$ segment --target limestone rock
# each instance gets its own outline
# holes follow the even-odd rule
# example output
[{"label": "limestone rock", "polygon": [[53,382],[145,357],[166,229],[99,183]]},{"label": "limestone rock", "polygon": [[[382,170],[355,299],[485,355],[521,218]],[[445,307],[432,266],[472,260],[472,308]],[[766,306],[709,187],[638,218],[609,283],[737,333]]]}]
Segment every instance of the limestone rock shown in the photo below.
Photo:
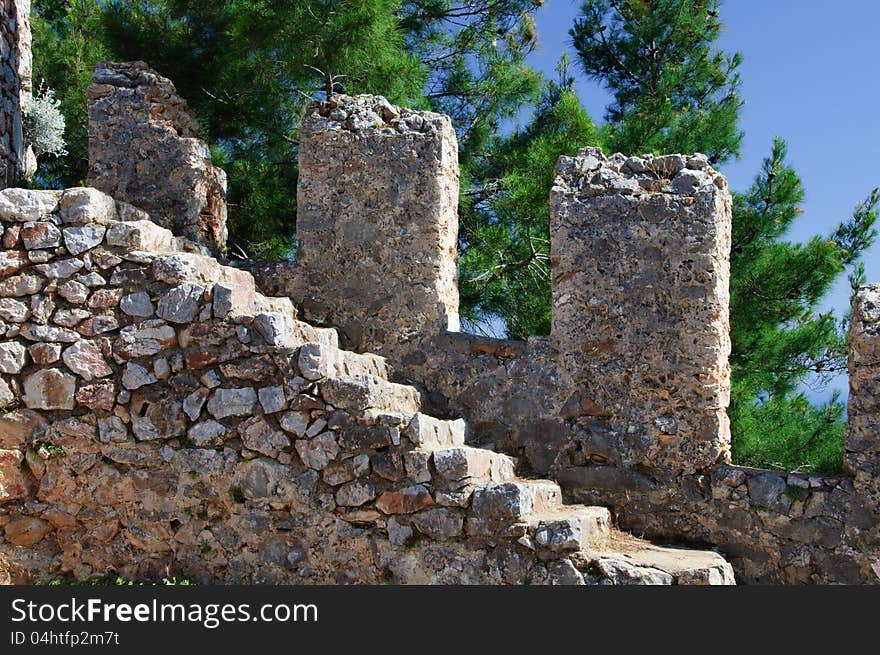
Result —
[{"label": "limestone rock", "polygon": [[101,224],[107,224],[117,220],[116,204],[113,198],[96,189],[87,187],[68,188],[62,193],[58,206],[62,222],[73,225],[85,225],[90,223]]},{"label": "limestone rock", "polygon": [[76,377],[54,368],[40,370],[26,377],[23,384],[24,393],[23,400],[26,406],[32,409],[55,410],[71,410],[75,407],[74,396],[76,388]]},{"label": "limestone rock", "polygon": [[26,362],[26,349],[21,343],[15,342],[0,342],[0,372],[11,374],[16,374],[20,373]]},{"label": "limestone rock", "polygon": [[69,369],[87,381],[112,375],[113,371],[107,363],[98,347],[93,342],[82,340],[66,348],[62,355],[62,359]]},{"label": "limestone rock", "polygon": [[36,221],[53,213],[57,209],[59,200],[59,193],[55,191],[45,191],[16,188],[8,188],[0,191],[0,221],[23,222]]},{"label": "limestone rock", "polygon": [[65,246],[71,255],[79,255],[100,245],[103,241],[106,230],[105,226],[97,225],[89,225],[80,227],[65,227],[63,230],[63,237]]},{"label": "limestone rock", "polygon": [[250,387],[242,388],[222,388],[215,390],[207,405],[208,412],[216,419],[221,419],[233,416],[250,416],[257,402],[257,395],[254,389]]}]

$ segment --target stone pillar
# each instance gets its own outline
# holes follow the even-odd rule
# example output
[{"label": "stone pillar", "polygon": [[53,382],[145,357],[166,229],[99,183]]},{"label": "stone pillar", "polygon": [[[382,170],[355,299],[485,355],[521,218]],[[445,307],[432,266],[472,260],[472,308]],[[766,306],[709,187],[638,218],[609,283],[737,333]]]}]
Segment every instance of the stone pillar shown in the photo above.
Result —
[{"label": "stone pillar", "polygon": [[669,155],[653,158],[605,157],[599,148],[586,148],[575,157],[561,157],[551,195],[551,237],[553,298],[551,343],[559,352],[561,387],[573,390],[562,411],[566,418],[573,418],[599,447],[597,453],[627,467],[693,473],[729,456],[729,426],[725,408],[729,401],[729,254],[731,239],[731,198],[724,178],[709,167],[704,156]]},{"label": "stone pillar", "polygon": [[880,501],[880,487],[877,482],[880,477],[880,283],[860,288],[853,301],[849,338],[849,372],[848,427],[845,442],[845,466],[854,477],[854,484],[873,498],[875,502]]},{"label": "stone pillar", "polygon": [[223,253],[226,243],[226,172],[212,164],[208,146],[197,138],[198,125],[185,100],[178,95],[173,84],[141,62],[113,63],[97,64],[88,92],[89,104],[89,185],[147,211],[154,221],[178,235],[206,246],[216,254]]},{"label": "stone pillar", "polygon": [[22,109],[30,99],[32,90],[32,69],[31,36],[29,17],[31,0],[0,0],[0,10],[2,14],[0,25],[0,85],[2,89],[2,102],[0,106],[0,189],[15,186],[34,163],[30,161],[33,156],[24,140],[22,117]]},{"label": "stone pillar", "polygon": [[434,336],[444,329],[458,330],[457,251],[457,208],[459,180],[456,137],[448,117],[429,112],[418,112],[392,106],[382,97],[365,95],[356,97],[339,96],[330,103],[314,103],[309,109],[300,130],[296,268],[298,272],[291,295],[301,304],[306,318],[340,327],[346,347],[390,356],[414,347],[423,337]]}]

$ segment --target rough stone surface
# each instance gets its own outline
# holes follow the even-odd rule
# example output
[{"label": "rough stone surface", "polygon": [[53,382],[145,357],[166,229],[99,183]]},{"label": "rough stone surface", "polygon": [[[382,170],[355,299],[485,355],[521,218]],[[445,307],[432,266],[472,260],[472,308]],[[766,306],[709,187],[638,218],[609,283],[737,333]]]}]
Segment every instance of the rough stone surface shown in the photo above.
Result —
[{"label": "rough stone surface", "polygon": [[48,410],[72,410],[75,405],[74,396],[76,385],[76,379],[72,376],[54,368],[40,370],[25,378],[23,384],[23,401],[28,408]]},{"label": "rough stone surface", "polygon": [[0,189],[13,186],[29,172],[34,172],[36,163],[33,154],[24,139],[22,120],[23,107],[29,102],[32,92],[32,65],[30,19],[31,0],[4,0],[0,7],[0,73],[3,95],[0,104]]},{"label": "rough stone surface", "polygon": [[226,248],[226,176],[222,170],[212,165],[209,147],[197,138],[197,124],[186,103],[177,93],[172,83],[152,70],[143,62],[101,63],[96,66],[88,92],[89,104],[89,185],[149,212],[151,219],[181,235],[218,253]]},{"label": "rough stone surface", "polygon": [[[606,509],[563,504],[558,484],[514,477],[513,460],[484,448],[491,445],[519,458],[518,471],[561,481],[571,501],[613,506],[619,525],[664,541],[714,543],[747,582],[877,582],[878,562],[874,337],[876,291],[864,292],[854,313],[852,428],[846,442],[852,477],[827,478],[744,469],[727,463],[722,417],[725,401],[725,184],[701,156],[627,157],[588,151],[561,163],[553,213],[566,239],[554,245],[554,334],[520,343],[446,332],[454,322],[454,237],[453,148],[447,120],[393,107],[373,97],[313,108],[305,128],[302,257],[296,266],[261,267],[259,293],[249,272],[225,267],[197,245],[150,221],[158,218],[89,188],[54,192],[0,191],[0,325],[11,348],[0,383],[0,511],[0,569],[27,565],[42,580],[70,572],[80,579],[112,570],[128,577],[158,579],[171,567],[209,582],[285,583],[474,583],[605,584],[624,581],[729,584],[731,568],[717,553],[656,547],[610,534]],[[299,322],[292,298],[311,317],[338,324],[347,344],[375,343],[389,358],[339,350],[336,331]],[[99,98],[138,94],[143,84],[107,67]],[[201,288],[197,301],[177,291],[184,284]],[[337,194],[343,203],[318,198],[321,188]],[[95,379],[100,357],[111,373]],[[264,297],[282,287],[287,298]]]},{"label": "rough stone surface", "polygon": [[[592,420],[595,430],[621,435],[617,448],[625,455],[627,464],[657,468],[665,464],[688,471],[703,469],[729,456],[729,430],[725,409],[729,401],[729,256],[731,233],[731,199],[722,178],[707,168],[700,185],[683,191],[669,185],[669,177],[679,170],[678,160],[646,160],[647,172],[636,174],[620,168],[597,148],[587,148],[574,157],[561,157],[551,195],[551,243],[554,271],[551,343],[559,354],[564,386],[578,392],[572,414]],[[621,188],[623,181],[635,182],[635,190]]]},{"label": "rough stone surface", "polygon": [[[293,285],[299,285],[304,317],[343,326],[344,344],[353,350],[386,354],[402,348],[428,324],[439,330],[458,326],[456,261],[458,170],[456,137],[447,116],[392,107],[381,96],[338,97],[332,106],[322,103],[311,105],[300,129],[297,234],[300,243]],[[378,239],[394,246],[386,248],[364,248]],[[317,290],[339,288],[339,294],[324,294]],[[346,261],[346,266],[327,265],[329,261]],[[336,202],[342,193],[346,201]]]}]

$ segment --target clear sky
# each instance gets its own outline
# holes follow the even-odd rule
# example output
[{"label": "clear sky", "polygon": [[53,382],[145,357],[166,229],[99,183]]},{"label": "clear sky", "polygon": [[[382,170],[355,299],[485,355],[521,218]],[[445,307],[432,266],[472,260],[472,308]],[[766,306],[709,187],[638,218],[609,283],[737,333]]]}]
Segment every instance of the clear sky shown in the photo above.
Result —
[{"label": "clear sky", "polygon": [[[841,219],[850,216],[853,206],[880,183],[880,59],[878,29],[880,22],[880,0],[839,0],[832,4],[818,0],[726,0],[721,7],[721,20],[725,28],[719,44],[724,50],[741,52],[744,59],[740,69],[746,103],[740,124],[745,134],[740,160],[721,167],[734,190],[746,190],[768,152],[775,135],[788,141],[790,162],[802,177],[806,191],[805,212],[796,222],[787,238],[798,242],[816,234],[830,234]],[[570,0],[550,0],[538,12],[539,49],[532,55],[531,64],[554,78],[554,66],[564,51],[577,63],[568,32],[582,3]],[[609,95],[576,71],[579,95],[596,122],[602,119]],[[849,300],[849,285],[844,274],[822,309],[846,310]],[[880,243],[864,256],[868,282],[880,282]],[[846,393],[845,377],[832,385]]]}]

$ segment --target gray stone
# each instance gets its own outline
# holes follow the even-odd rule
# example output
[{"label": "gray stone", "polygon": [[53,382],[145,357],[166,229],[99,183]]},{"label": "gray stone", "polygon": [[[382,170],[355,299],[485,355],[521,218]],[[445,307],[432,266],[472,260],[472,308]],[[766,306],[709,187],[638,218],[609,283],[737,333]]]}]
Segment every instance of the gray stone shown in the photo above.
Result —
[{"label": "gray stone", "polygon": [[229,431],[224,425],[211,419],[197,424],[191,427],[187,434],[188,438],[198,447],[205,447],[211,445],[217,445],[223,442],[225,434]]},{"label": "gray stone", "polygon": [[64,279],[73,275],[83,268],[84,264],[80,259],[74,258],[69,258],[62,260],[58,260],[48,264],[41,264],[34,267],[36,271],[50,279]]},{"label": "gray stone", "polygon": [[297,440],[295,443],[295,448],[306,467],[317,470],[322,470],[339,455],[339,449],[332,432],[329,431],[308,440]]},{"label": "gray stone", "polygon": [[22,243],[27,250],[35,250],[49,248],[53,248],[59,246],[61,241],[61,232],[57,226],[50,222],[44,221],[39,222],[31,222],[25,223],[22,229],[21,234]]},{"label": "gray stone", "polygon": [[433,508],[414,514],[412,518],[413,525],[422,533],[434,539],[447,539],[457,537],[462,534],[464,521],[463,516],[456,511],[445,508]]},{"label": "gray stone", "polygon": [[39,276],[28,274],[21,274],[0,280],[0,296],[7,297],[18,297],[36,294],[43,288],[44,281]]},{"label": "gray stone", "polygon": [[69,280],[61,285],[58,290],[58,294],[72,304],[82,304],[86,302],[89,294],[89,289],[84,285],[79,282],[73,280]]},{"label": "gray stone", "polygon": [[122,248],[128,251],[164,252],[170,252],[173,248],[173,234],[168,230],[163,228],[148,220],[113,224],[107,231],[105,239],[108,245]]},{"label": "gray stone", "polygon": [[758,507],[781,513],[787,513],[791,505],[792,500],[787,494],[788,489],[784,476],[774,473],[763,473],[748,478],[747,485],[752,503]]},{"label": "gray stone", "polygon": [[59,204],[59,214],[63,223],[77,225],[83,225],[91,223],[104,224],[116,221],[117,217],[116,204],[113,198],[94,188],[82,187],[65,189],[61,196]]},{"label": "gray stone", "polygon": [[257,401],[257,395],[254,389],[250,387],[241,388],[217,389],[209,401],[207,407],[208,412],[216,419],[226,418],[232,416],[251,416]]},{"label": "gray stone", "polygon": [[46,191],[15,188],[8,188],[0,191],[0,220],[12,222],[26,222],[38,220],[54,212],[57,208],[60,194],[55,191]]},{"label": "gray stone", "polygon": [[153,276],[158,280],[170,285],[178,285],[184,283],[197,284],[207,287],[217,282],[221,274],[221,266],[215,259],[192,253],[174,253],[156,257],[152,263]]},{"label": "gray stone", "polygon": [[352,482],[344,484],[336,491],[335,498],[337,505],[349,507],[357,507],[365,504],[376,498],[376,489],[372,482],[368,480],[357,480]]},{"label": "gray stone", "polygon": [[183,402],[183,410],[192,421],[197,421],[201,413],[201,410],[209,394],[208,389],[200,388],[187,396]]},{"label": "gray stone", "polygon": [[128,441],[128,430],[124,422],[117,416],[112,416],[98,419],[98,430],[99,438],[102,443],[116,443]]},{"label": "gray stone", "polygon": [[474,493],[472,501],[472,510],[476,516],[491,519],[519,518],[525,516],[531,512],[534,505],[534,495],[529,487],[515,483],[492,483],[477,488]]},{"label": "gray stone", "polygon": [[282,429],[293,434],[298,437],[304,436],[309,427],[310,417],[308,412],[290,411],[284,414],[279,422]]},{"label": "gray stone", "polygon": [[284,386],[280,386],[263,387],[258,390],[258,395],[261,406],[266,414],[270,414],[283,411],[287,405],[284,390]]},{"label": "gray stone", "polygon": [[16,399],[15,395],[5,380],[0,377],[0,408],[5,408],[14,402]]},{"label": "gray stone", "polygon": [[65,247],[71,255],[78,255],[92,249],[101,244],[104,238],[106,232],[106,228],[100,225],[90,225],[81,227],[67,227],[63,229],[63,236]]},{"label": "gray stone", "polygon": [[123,296],[120,302],[120,309],[126,314],[130,316],[146,318],[151,317],[154,312],[154,307],[149,294],[143,291],[139,291]]},{"label": "gray stone", "polygon": [[31,320],[40,324],[46,324],[55,308],[55,304],[50,296],[36,295],[31,297]]},{"label": "gray stone", "polygon": [[26,377],[23,384],[23,400],[27,408],[49,410],[72,410],[75,405],[74,396],[76,389],[76,378],[57,369],[51,368],[38,371]]},{"label": "gray stone", "polygon": [[389,518],[387,525],[387,529],[389,540],[393,545],[402,546],[412,540],[414,532],[410,526],[402,524],[395,518]]},{"label": "gray stone", "polygon": [[21,343],[15,342],[0,342],[0,372],[10,374],[16,374],[20,373],[26,362],[26,349]]},{"label": "gray stone", "polygon": [[112,375],[113,371],[104,358],[100,349],[93,342],[81,340],[65,349],[62,356],[65,365],[72,371],[87,381]]},{"label": "gray stone", "polygon": [[177,340],[176,333],[173,327],[160,320],[151,320],[124,327],[121,331],[114,350],[119,355],[126,358],[136,358],[155,355],[163,350],[176,344]]},{"label": "gray stone", "polygon": [[638,567],[622,559],[602,557],[597,560],[596,567],[603,578],[613,585],[671,585],[674,581],[673,576],[665,571],[649,567]]},{"label": "gray stone", "polygon": [[334,464],[329,465],[324,468],[323,478],[326,483],[332,486],[337,486],[368,475],[370,471],[370,463],[369,456],[365,454],[360,454],[355,456]]},{"label": "gray stone", "polygon": [[58,309],[53,316],[52,321],[57,324],[67,328],[74,328],[91,315],[86,309],[75,308],[67,309]]},{"label": "gray stone", "polygon": [[268,345],[275,346],[283,346],[287,344],[289,338],[293,332],[293,317],[285,314],[275,313],[261,313],[254,317],[253,325],[256,330],[263,338]]},{"label": "gray stone", "polygon": [[40,325],[26,324],[21,332],[21,336],[26,339],[33,341],[72,343],[80,340],[81,335],[71,330],[59,327]]},{"label": "gray stone", "polygon": [[182,284],[171,290],[161,297],[158,303],[156,312],[158,316],[171,322],[180,324],[192,322],[198,313],[205,289],[202,285]]},{"label": "gray stone", "polygon": [[28,307],[25,303],[9,298],[0,298],[0,318],[6,321],[17,323],[21,323],[28,319],[29,313]]},{"label": "gray stone", "polygon": [[125,388],[129,390],[134,390],[157,382],[157,379],[153,373],[144,367],[134,362],[128,362],[126,366],[125,371],[122,377],[122,383]]},{"label": "gray stone", "polygon": [[75,279],[82,284],[90,288],[95,288],[105,286],[107,283],[106,279],[102,277],[99,273],[93,271],[89,273],[78,277]]},{"label": "gray stone", "polygon": [[275,429],[261,417],[255,416],[241,423],[238,429],[245,446],[249,449],[271,457],[277,457],[280,451],[290,446],[290,439],[282,432]]},{"label": "gray stone", "polygon": [[585,581],[582,575],[568,558],[553,563],[548,566],[548,580],[551,585],[584,585]]}]

